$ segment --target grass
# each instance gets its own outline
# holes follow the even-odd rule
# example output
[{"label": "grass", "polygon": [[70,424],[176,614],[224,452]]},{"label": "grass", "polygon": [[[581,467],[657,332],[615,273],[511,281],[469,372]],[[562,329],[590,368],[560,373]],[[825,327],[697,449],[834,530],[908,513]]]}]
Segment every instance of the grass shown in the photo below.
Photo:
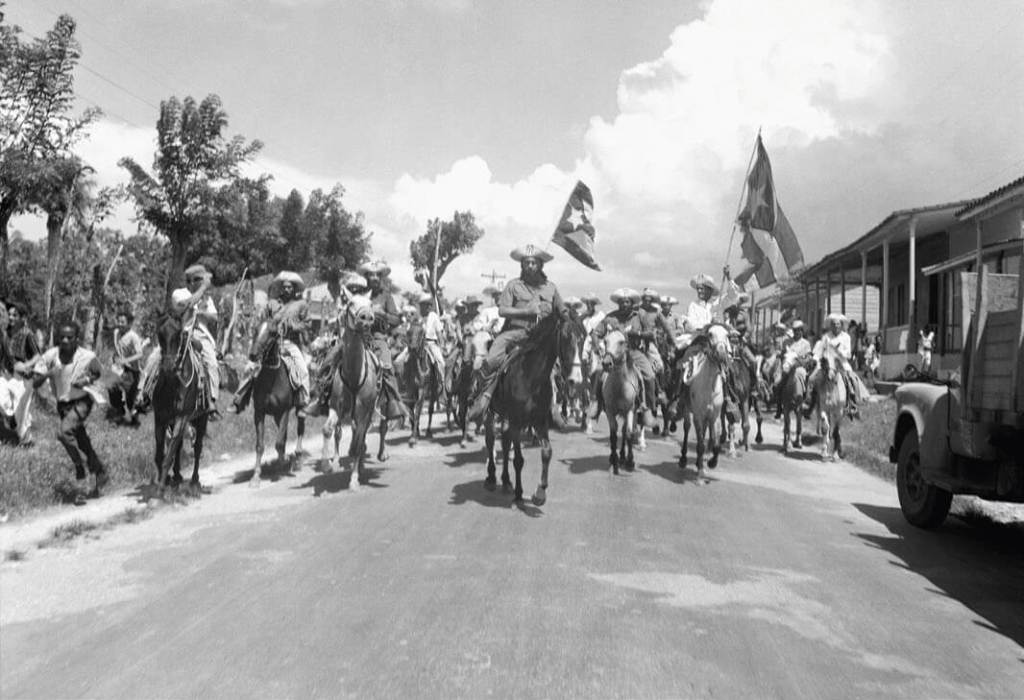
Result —
[{"label": "grass", "polygon": [[[54,410],[45,406],[37,397],[33,410],[33,436],[36,443],[30,447],[18,447],[0,444],[0,513],[16,518],[47,507],[73,501],[76,486],[73,467],[65,450],[55,437],[60,423]],[[87,423],[87,430],[95,450],[106,466],[111,478],[107,491],[148,483],[155,472],[153,461],[154,445],[151,415],[143,416],[140,427],[128,427],[113,424],[104,419],[104,407],[95,407]],[[240,416],[225,414],[220,421],[210,424],[205,443],[201,468],[223,453],[235,453],[253,450],[254,436],[251,411]],[[191,473],[191,451],[187,445],[182,454],[182,471],[187,480]],[[87,480],[87,488],[92,488],[92,477]],[[273,422],[269,421],[271,435]]]},{"label": "grass", "polygon": [[859,404],[860,420],[845,422],[842,429],[843,457],[867,471],[890,481],[895,482],[896,465],[889,463],[888,452],[892,440],[896,417],[896,401],[890,396],[877,401]]}]

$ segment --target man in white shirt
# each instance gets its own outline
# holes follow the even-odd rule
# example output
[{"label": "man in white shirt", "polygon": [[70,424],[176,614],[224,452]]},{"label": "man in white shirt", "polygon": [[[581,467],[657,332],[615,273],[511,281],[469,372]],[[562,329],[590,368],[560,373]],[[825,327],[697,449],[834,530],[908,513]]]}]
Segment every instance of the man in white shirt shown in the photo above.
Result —
[{"label": "man in white shirt", "polygon": [[480,315],[484,328],[491,334],[492,338],[497,336],[503,330],[506,318],[500,317],[498,302],[502,291],[493,286],[488,286],[483,289],[483,295],[490,297],[492,301],[492,305],[480,309]]},{"label": "man in white shirt", "polygon": [[438,370],[439,376],[443,376],[445,364],[442,345],[446,337],[444,325],[434,307],[433,296],[427,293],[422,293],[418,299],[420,317],[424,332],[425,347],[429,356]]},{"label": "man in white shirt", "polygon": [[34,385],[37,389],[49,378],[60,419],[58,439],[64,447],[72,461],[80,487],[75,496],[75,505],[84,505],[86,496],[83,488],[87,470],[95,476],[95,486],[91,495],[97,496],[109,480],[106,469],[94,450],[86,430],[86,422],[95,403],[105,403],[105,395],[94,386],[102,373],[102,368],[95,353],[79,346],[80,329],[76,323],[64,323],[58,329],[58,345],[44,352],[34,367]]},{"label": "man in white shirt", "polygon": [[857,400],[861,391],[859,380],[854,374],[850,360],[852,355],[852,346],[850,336],[845,330],[846,317],[840,313],[831,313],[825,319],[829,326],[829,330],[818,340],[812,352],[815,359],[819,364],[809,379],[810,395],[805,406],[805,414],[813,409],[817,396],[817,388],[820,377],[820,362],[826,347],[830,345],[841,361],[838,368],[846,384],[847,392],[847,411],[852,419],[858,416]]}]

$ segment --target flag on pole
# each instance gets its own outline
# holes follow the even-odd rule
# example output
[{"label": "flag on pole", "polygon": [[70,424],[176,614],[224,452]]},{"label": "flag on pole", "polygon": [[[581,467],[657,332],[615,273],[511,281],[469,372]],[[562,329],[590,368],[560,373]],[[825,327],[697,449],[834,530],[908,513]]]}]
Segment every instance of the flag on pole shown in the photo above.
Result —
[{"label": "flag on pole", "polygon": [[565,206],[562,215],[551,240],[589,268],[596,270],[602,270],[594,255],[595,231],[592,221],[593,201],[591,191],[582,181],[578,181]]},{"label": "flag on pole", "polygon": [[746,202],[738,217],[738,223],[743,233],[741,244],[741,254],[752,266],[736,277],[736,282],[742,285],[752,276],[756,276],[759,286],[763,287],[774,282],[787,280],[804,265],[804,258],[794,232],[778,203],[769,159],[759,134],[756,143],[756,160],[747,178],[747,197]]}]

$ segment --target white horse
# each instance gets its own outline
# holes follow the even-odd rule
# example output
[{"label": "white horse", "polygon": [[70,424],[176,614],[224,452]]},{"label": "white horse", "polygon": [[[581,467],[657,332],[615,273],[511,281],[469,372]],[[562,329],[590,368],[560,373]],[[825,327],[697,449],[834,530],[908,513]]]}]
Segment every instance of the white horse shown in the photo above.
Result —
[{"label": "white horse", "polygon": [[840,428],[844,420],[847,401],[847,389],[845,380],[842,374],[842,359],[831,345],[826,344],[821,358],[817,391],[819,404],[820,431],[823,437],[822,441],[821,456],[823,460],[835,460],[842,457],[842,448]]}]

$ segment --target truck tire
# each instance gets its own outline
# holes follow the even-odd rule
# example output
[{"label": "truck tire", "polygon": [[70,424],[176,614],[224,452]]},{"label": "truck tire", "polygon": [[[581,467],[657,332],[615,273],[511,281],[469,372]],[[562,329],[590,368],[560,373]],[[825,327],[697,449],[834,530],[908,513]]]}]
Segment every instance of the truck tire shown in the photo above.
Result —
[{"label": "truck tire", "polygon": [[925,481],[920,470],[920,459],[919,440],[916,430],[912,429],[904,437],[899,448],[896,478],[898,495],[901,508],[905,518],[911,524],[922,529],[934,529],[943,523],[951,507],[952,494]]}]

